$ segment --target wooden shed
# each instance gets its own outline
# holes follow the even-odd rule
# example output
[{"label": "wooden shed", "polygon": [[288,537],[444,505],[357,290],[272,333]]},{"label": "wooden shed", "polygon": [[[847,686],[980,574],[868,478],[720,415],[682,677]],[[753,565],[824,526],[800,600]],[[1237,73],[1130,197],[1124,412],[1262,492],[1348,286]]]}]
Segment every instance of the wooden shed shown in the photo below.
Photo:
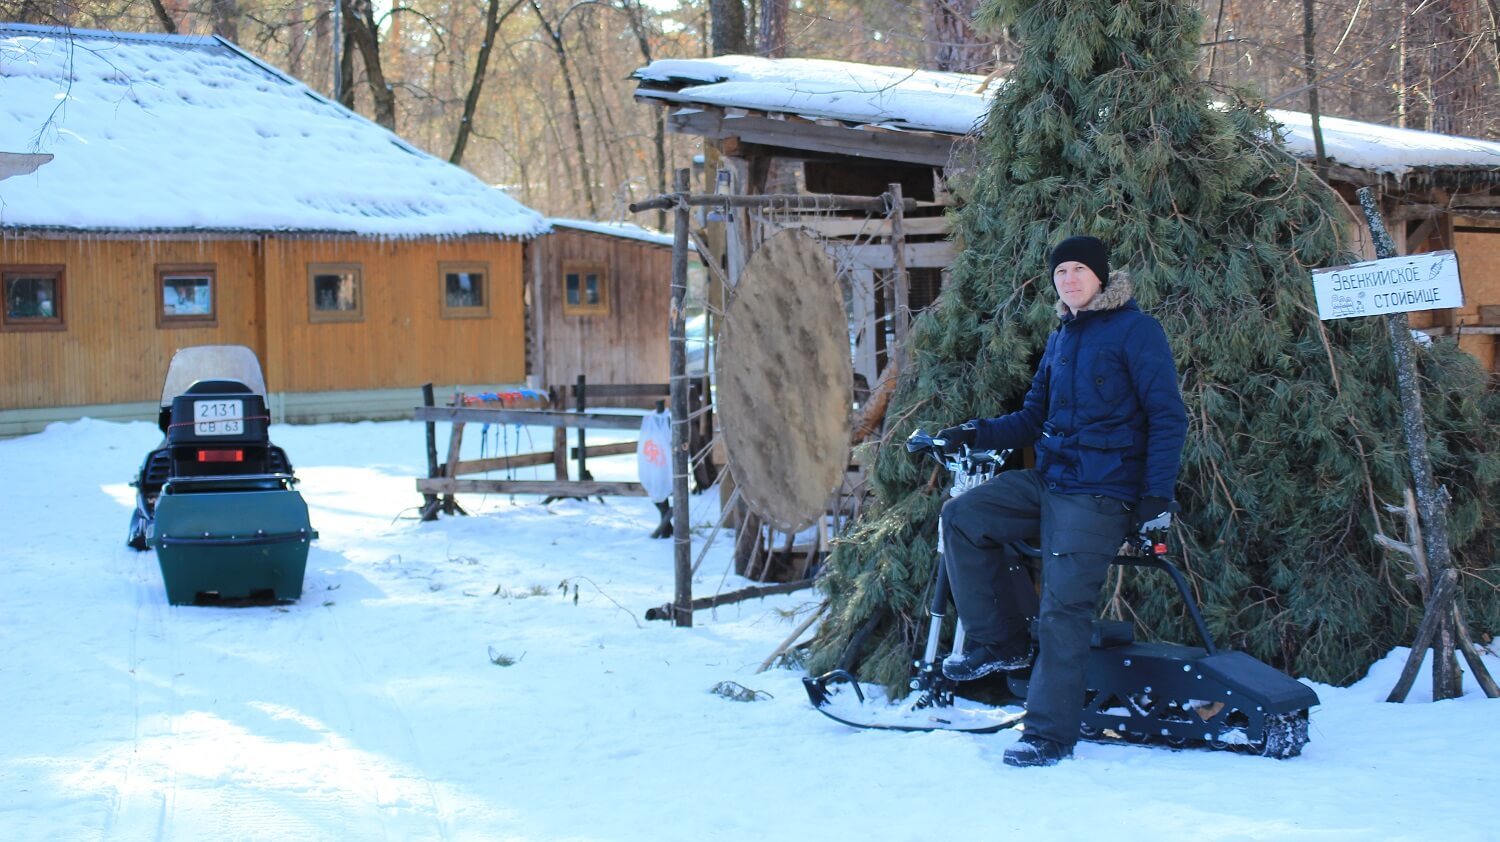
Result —
[{"label": "wooden shed", "polygon": [[552,218],[551,231],[527,243],[527,276],[532,304],[530,337],[533,363],[531,373],[546,386],[573,384],[581,374],[592,384],[642,384],[667,382],[669,357],[668,324],[671,296],[672,237],[630,224]]},{"label": "wooden shed", "polygon": [[[706,59],[660,60],[636,71],[636,100],[666,109],[669,131],[702,137],[738,192],[756,194],[795,191],[879,195],[895,182],[922,207],[905,221],[905,262],[910,275],[908,307],[917,311],[933,300],[955,255],[943,211],[953,200],[943,187],[950,171],[966,166],[973,149],[966,139],[984,117],[998,85],[980,76],[819,60],[724,56]],[[1402,252],[1453,248],[1459,256],[1466,297],[1463,309],[1412,314],[1412,325],[1434,335],[1452,335],[1491,372],[1499,365],[1494,343],[1500,331],[1500,142],[1448,136],[1325,116],[1321,121],[1333,187],[1357,210],[1354,191],[1363,185],[1376,187]],[[849,281],[856,377],[875,382],[892,336],[891,231],[888,221],[859,219],[741,219],[724,227],[722,247],[731,284],[755,246],[781,226],[789,224],[823,233]],[[1315,156],[1309,115],[1273,109],[1269,115],[1282,125],[1287,149],[1305,161]]]},{"label": "wooden shed", "polygon": [[218,38],[123,34],[0,24],[0,148],[41,148],[53,159],[0,184],[0,357],[9,362],[0,378],[0,435],[29,432],[55,420],[81,417],[154,418],[164,371],[174,351],[188,345],[227,343],[248,345],[260,356],[277,420],[398,417],[418,402],[421,383],[479,386],[522,382],[525,373],[523,242],[547,229],[545,219],[457,167],[438,160]]}]

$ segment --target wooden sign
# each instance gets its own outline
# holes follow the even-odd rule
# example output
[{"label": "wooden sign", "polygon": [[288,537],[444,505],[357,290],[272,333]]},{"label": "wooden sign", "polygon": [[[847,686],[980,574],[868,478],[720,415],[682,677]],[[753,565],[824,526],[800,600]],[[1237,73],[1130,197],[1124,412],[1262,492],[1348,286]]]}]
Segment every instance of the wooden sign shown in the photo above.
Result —
[{"label": "wooden sign", "polygon": [[1312,275],[1320,319],[1325,320],[1427,310],[1463,307],[1463,297],[1456,254],[1450,249],[1436,252],[1399,256],[1356,264],[1314,271]]}]

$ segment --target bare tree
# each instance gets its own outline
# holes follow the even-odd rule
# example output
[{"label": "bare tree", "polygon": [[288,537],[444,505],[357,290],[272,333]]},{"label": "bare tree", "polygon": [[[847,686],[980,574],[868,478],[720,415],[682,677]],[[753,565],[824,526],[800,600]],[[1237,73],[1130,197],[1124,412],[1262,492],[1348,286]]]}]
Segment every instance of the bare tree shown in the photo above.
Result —
[{"label": "bare tree", "polygon": [[[375,17],[372,0],[342,0],[343,22],[348,40],[359,51],[371,96],[375,122],[392,131],[396,130],[394,91],[386,79],[382,63],[378,22]],[[345,61],[350,61],[350,71],[345,78],[352,84],[352,56]]]},{"label": "bare tree", "polygon": [[713,55],[742,54],[750,52],[747,34],[747,18],[744,0],[709,0],[708,4],[711,23],[711,50]]},{"label": "bare tree", "polygon": [[451,163],[460,164],[470,136],[473,130],[473,122],[480,98],[492,51],[501,25],[519,6],[522,0],[516,0],[501,13],[499,0],[488,0],[485,17],[485,35],[478,54],[474,74],[464,101],[463,111],[460,117],[453,149],[448,159]]},{"label": "bare tree", "polygon": [[761,0],[759,8],[759,22],[757,44],[757,51],[759,55],[771,58],[778,58],[786,56],[786,23],[788,8],[787,0]]},{"label": "bare tree", "polygon": [[988,67],[995,62],[995,45],[977,33],[973,24],[975,13],[980,5],[979,0],[924,0],[922,8],[924,20],[925,46],[923,53],[923,68],[944,71],[975,72]]},{"label": "bare tree", "polygon": [[569,107],[583,195],[591,218],[598,218],[598,209],[594,194],[594,179],[590,169],[576,89],[569,66],[567,49],[560,29],[549,21],[536,0],[528,0],[551,45],[554,54],[557,58]]}]

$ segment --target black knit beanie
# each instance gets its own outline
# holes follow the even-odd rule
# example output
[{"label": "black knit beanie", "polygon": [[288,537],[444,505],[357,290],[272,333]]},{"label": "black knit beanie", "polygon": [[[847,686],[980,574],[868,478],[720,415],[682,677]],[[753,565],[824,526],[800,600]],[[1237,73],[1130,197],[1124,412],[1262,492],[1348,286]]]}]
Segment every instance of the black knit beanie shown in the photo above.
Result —
[{"label": "black knit beanie", "polygon": [[1050,277],[1060,263],[1076,261],[1090,268],[1099,279],[1102,290],[1109,282],[1109,248],[1102,240],[1089,236],[1074,236],[1064,240],[1052,250],[1049,257],[1048,273]]}]

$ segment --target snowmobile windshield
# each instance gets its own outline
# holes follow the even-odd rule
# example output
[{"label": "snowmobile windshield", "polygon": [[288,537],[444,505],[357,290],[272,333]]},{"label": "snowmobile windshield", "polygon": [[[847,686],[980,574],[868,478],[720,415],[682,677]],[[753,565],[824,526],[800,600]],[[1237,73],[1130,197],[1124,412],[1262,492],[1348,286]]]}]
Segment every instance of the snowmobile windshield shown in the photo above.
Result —
[{"label": "snowmobile windshield", "polygon": [[234,380],[243,383],[254,393],[266,397],[266,390],[258,358],[250,348],[239,345],[206,345],[180,349],[173,355],[163,386],[161,406],[169,406],[174,397],[184,394],[193,383],[202,380]]}]

